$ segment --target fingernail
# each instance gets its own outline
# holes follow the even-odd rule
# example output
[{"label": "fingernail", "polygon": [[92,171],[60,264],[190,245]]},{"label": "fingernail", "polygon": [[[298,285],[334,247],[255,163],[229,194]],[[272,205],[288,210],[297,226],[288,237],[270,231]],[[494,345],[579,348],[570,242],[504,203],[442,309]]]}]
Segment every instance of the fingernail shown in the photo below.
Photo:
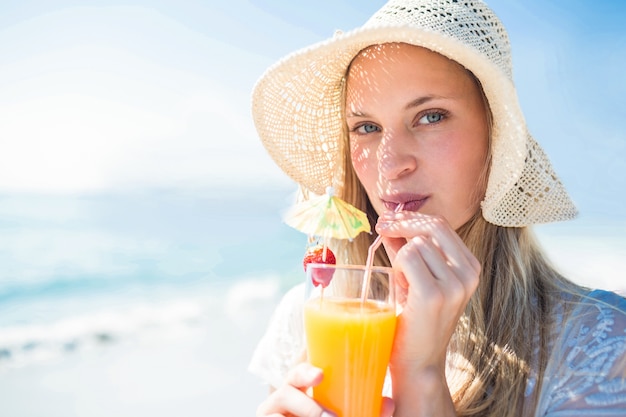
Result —
[{"label": "fingernail", "polygon": [[311,368],[307,370],[307,374],[310,379],[314,379],[318,377],[322,372],[322,370],[320,369],[315,367],[311,367]]}]

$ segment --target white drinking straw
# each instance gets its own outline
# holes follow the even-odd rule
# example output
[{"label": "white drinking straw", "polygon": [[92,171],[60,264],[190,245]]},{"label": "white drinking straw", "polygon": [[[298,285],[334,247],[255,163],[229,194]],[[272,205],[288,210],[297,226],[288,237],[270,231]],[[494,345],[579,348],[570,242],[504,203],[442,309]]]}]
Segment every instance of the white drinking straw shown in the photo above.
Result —
[{"label": "white drinking straw", "polygon": [[[369,289],[374,258],[374,254],[379,247],[382,242],[382,236],[378,235],[369,248],[367,257],[366,262],[365,275],[362,287],[361,296],[361,300],[362,304],[365,303]],[[397,213],[403,209],[404,203],[399,203],[393,211]]]}]

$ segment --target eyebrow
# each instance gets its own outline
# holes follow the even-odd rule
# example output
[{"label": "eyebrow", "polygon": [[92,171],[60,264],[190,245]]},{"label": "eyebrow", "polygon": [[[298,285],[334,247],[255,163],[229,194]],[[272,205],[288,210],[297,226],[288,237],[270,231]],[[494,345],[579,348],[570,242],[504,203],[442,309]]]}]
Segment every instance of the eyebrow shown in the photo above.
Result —
[{"label": "eyebrow", "polygon": [[[408,110],[412,108],[418,107],[430,101],[437,99],[448,99],[444,96],[434,95],[425,95],[427,96],[422,96],[410,102],[406,105],[404,109]],[[350,112],[346,113],[346,118],[355,117],[368,117],[369,115],[360,111]]]},{"label": "eyebrow", "polygon": [[420,106],[432,100],[437,99],[444,99],[447,97],[435,95],[427,95],[425,96],[419,97],[416,99],[412,101],[405,106],[405,110]]}]

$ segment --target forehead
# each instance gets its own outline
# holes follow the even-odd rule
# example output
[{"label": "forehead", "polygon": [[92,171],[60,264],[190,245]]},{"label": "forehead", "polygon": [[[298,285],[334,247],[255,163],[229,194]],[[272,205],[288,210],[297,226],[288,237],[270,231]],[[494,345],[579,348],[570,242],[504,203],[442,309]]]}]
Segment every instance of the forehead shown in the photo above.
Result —
[{"label": "forehead", "polygon": [[360,51],[355,57],[350,65],[348,72],[348,76],[354,76],[363,71],[371,71],[382,67],[386,73],[391,73],[394,69],[406,66],[415,69],[431,69],[435,71],[444,71],[447,73],[458,74],[467,72],[463,66],[456,62],[440,54],[426,48],[404,43],[385,43],[370,46]]},{"label": "forehead", "polygon": [[451,97],[466,96],[472,96],[479,92],[473,78],[465,68],[456,62],[442,55],[425,48],[403,43],[387,43],[364,48],[353,60],[347,74],[347,97],[349,101],[357,96],[364,99],[364,93],[386,96],[393,91],[395,95],[430,95]]}]

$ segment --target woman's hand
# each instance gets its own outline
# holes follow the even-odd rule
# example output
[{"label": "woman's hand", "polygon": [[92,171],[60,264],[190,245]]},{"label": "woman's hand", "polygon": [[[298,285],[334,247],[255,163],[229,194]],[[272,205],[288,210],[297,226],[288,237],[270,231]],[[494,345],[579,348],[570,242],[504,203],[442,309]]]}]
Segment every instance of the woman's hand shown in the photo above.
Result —
[{"label": "woman's hand", "polygon": [[378,233],[383,236],[383,243],[395,269],[399,272],[396,281],[396,294],[403,311],[398,318],[398,324],[390,366],[393,374],[394,369],[399,370],[404,376],[409,375],[417,376],[422,371],[438,375],[445,381],[444,372],[447,346],[470,298],[478,286],[480,270],[480,264],[455,232],[443,218],[412,212],[388,212],[379,217],[377,228]]},{"label": "woman's hand", "polygon": [[310,387],[315,386],[321,382],[323,375],[321,370],[307,363],[302,363],[293,368],[289,373],[284,384],[270,394],[266,400],[260,404],[257,410],[257,417],[266,416],[270,416],[274,417],[283,416],[316,417],[329,417],[333,415],[327,412],[309,396],[305,392]]},{"label": "woman's hand", "polygon": [[[320,383],[323,377],[321,370],[307,363],[301,363],[294,368],[288,375],[285,384],[276,390],[272,392],[264,402],[260,404],[257,410],[257,417],[277,417],[281,416],[316,417],[333,417],[333,414],[325,410],[310,397],[306,393],[307,389]],[[381,413],[381,417],[391,417],[394,410],[394,402],[389,398],[383,398],[383,403]]]}]

